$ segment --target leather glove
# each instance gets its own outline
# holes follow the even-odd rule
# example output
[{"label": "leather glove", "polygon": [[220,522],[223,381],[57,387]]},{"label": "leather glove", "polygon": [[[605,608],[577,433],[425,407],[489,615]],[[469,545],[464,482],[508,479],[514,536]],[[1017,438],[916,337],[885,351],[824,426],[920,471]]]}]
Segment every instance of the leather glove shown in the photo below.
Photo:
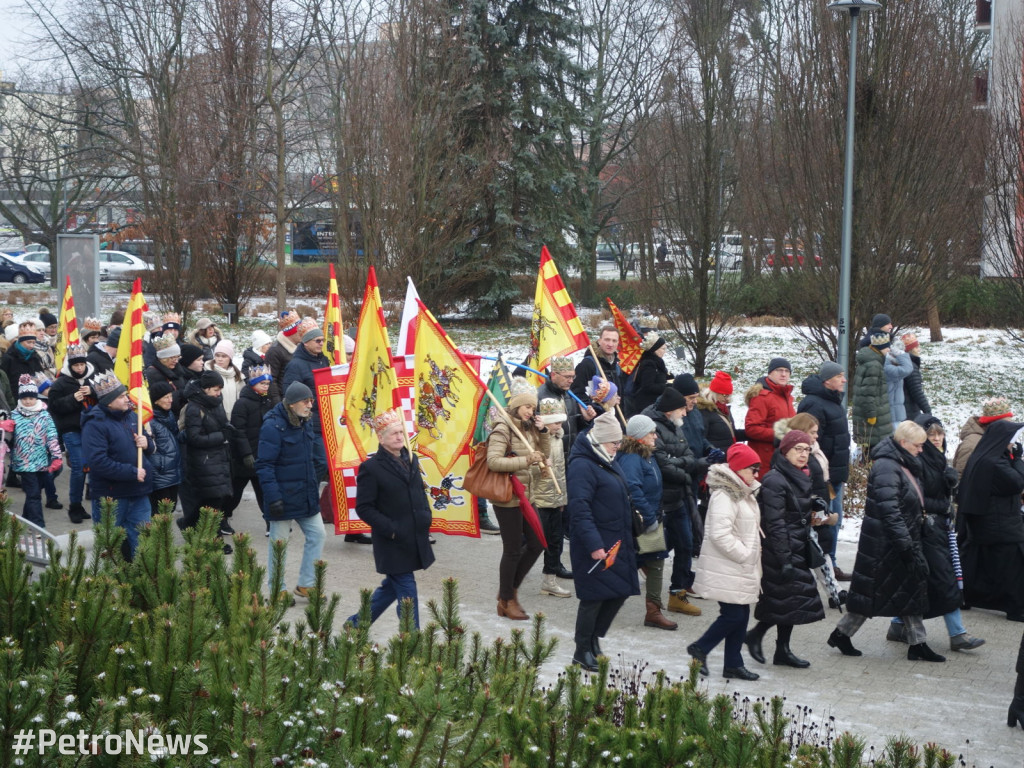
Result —
[{"label": "leather glove", "polygon": [[278,500],[270,503],[268,506],[268,517],[272,519],[281,519],[284,515],[284,505],[283,500]]},{"label": "leather glove", "polygon": [[726,462],[726,456],[725,452],[718,448],[713,448],[708,454],[707,459],[710,464],[718,464]]},{"label": "leather glove", "polygon": [[226,422],[223,427],[223,430],[228,437],[233,437],[238,431],[237,427],[230,422]]},{"label": "leather glove", "polygon": [[254,471],[255,465],[255,458],[250,454],[243,458],[243,464],[245,468],[249,471]]},{"label": "leather glove", "polygon": [[1009,451],[1009,456],[1012,462],[1013,461],[1021,459],[1024,454],[1024,446],[1018,442],[1011,445]]},{"label": "leather glove", "polygon": [[796,569],[791,563],[787,563],[782,566],[780,574],[780,579],[782,583],[791,583],[796,577]]},{"label": "leather glove", "polygon": [[49,466],[47,471],[52,474],[53,474],[61,470],[63,464],[61,459],[54,459]]},{"label": "leather glove", "polygon": [[811,510],[819,512],[826,512],[829,508],[829,504],[824,498],[815,495],[811,497]]}]

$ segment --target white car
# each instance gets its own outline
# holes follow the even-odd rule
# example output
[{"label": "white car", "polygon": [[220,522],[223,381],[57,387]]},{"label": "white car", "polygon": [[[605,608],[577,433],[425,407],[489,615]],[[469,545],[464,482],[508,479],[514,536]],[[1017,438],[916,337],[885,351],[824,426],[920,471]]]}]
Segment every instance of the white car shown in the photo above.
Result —
[{"label": "white car", "polygon": [[[49,278],[51,273],[50,255],[48,250],[34,250],[11,257],[14,260],[24,264]],[[101,261],[99,267],[100,276],[101,280],[109,279],[111,270],[109,265],[105,262]]]},{"label": "white car", "polygon": [[154,266],[139,257],[125,251],[111,250],[102,250],[97,253],[100,269],[101,279],[117,279],[123,277],[125,273],[152,270]]}]

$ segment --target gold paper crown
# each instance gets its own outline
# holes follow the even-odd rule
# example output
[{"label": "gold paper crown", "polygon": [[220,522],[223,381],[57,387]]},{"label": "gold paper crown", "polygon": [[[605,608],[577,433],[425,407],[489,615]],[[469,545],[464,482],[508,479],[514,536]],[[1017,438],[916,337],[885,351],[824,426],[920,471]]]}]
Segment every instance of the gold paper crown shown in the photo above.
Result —
[{"label": "gold paper crown", "polygon": [[87,359],[89,348],[83,344],[76,344],[74,345],[70,345],[67,350],[66,358],[69,362],[73,360],[79,360],[83,361]]},{"label": "gold paper crown", "polygon": [[173,345],[177,345],[177,341],[170,337],[161,336],[153,341],[154,349],[158,352],[168,348]]},{"label": "gold paper crown", "polygon": [[163,315],[162,319],[164,323],[169,323],[171,322],[181,324],[181,317],[179,313],[175,312],[167,312]]},{"label": "gold paper crown", "polygon": [[403,418],[397,409],[391,409],[380,414],[372,420],[373,427],[378,437],[391,426],[395,424],[403,424]]},{"label": "gold paper crown", "polygon": [[146,312],[143,316],[143,321],[147,331],[152,332],[163,329],[163,322],[158,314],[154,312]]},{"label": "gold paper crown", "polygon": [[96,375],[92,380],[91,385],[97,398],[101,400],[106,396],[114,392],[119,389],[124,390],[124,387],[116,375],[111,372],[107,372]]},{"label": "gold paper crown", "polygon": [[102,324],[99,319],[92,317],[86,317],[83,323],[83,329],[87,331],[102,331]]}]

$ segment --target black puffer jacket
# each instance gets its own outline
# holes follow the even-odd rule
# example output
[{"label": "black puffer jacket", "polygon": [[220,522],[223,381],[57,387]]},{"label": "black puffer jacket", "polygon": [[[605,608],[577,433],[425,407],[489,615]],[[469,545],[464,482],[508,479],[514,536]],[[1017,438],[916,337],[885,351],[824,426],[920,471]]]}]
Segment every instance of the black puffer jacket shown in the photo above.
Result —
[{"label": "black puffer jacket", "polygon": [[1024,461],[1019,457],[1009,458],[1007,446],[1021,427],[1020,423],[1002,419],[988,425],[964,470],[958,493],[959,512],[965,524],[969,543],[982,545],[1017,543],[1024,542],[1024,519],[1021,514],[1021,495],[1024,490]]},{"label": "black puffer jacket", "polygon": [[249,372],[253,367],[267,365],[265,358],[251,348],[244,349],[241,372],[247,383],[249,379]]},{"label": "black puffer jacket", "polygon": [[[254,463],[258,456],[259,437],[263,422],[266,416],[279,400],[270,395],[262,396],[255,392],[250,386],[246,385],[242,390],[233,408],[230,420],[237,430],[237,435],[234,445],[236,450],[232,454],[233,462],[232,471],[236,477],[249,478],[256,476]],[[246,456],[253,456],[253,469],[246,469],[244,460]]]},{"label": "black puffer jacket", "polygon": [[909,354],[913,365],[913,371],[903,380],[904,402],[907,420],[916,420],[922,414],[931,415],[931,407],[923,388],[923,381],[921,371],[921,360],[919,355]]},{"label": "black puffer jacket", "polygon": [[63,369],[49,389],[47,405],[59,434],[63,435],[69,432],[81,432],[81,415],[90,407],[97,404],[96,398],[91,392],[81,401],[75,398],[75,394],[81,386],[89,384],[95,372],[93,367],[87,361],[85,374],[79,379],[71,374],[66,361]]},{"label": "black puffer jacket", "polygon": [[[761,594],[754,613],[757,620],[775,624],[806,624],[824,619],[824,611],[813,574],[809,568],[806,557],[806,549],[811,530],[811,478],[776,452],[771,470],[762,477],[759,499],[763,535]],[[787,564],[794,566],[790,581],[784,581],[783,569]]]},{"label": "black puffer jacket", "polygon": [[640,413],[649,406],[653,404],[664,391],[669,382],[670,376],[663,358],[655,352],[645,350],[631,375],[633,381],[631,394],[626,404],[627,408],[627,415],[631,416]]},{"label": "black puffer jacket", "polygon": [[144,374],[147,384],[151,387],[155,384],[162,381],[167,383],[173,388],[172,397],[172,411],[177,418],[180,414],[185,402],[183,395],[188,379],[186,371],[180,363],[176,363],[171,369],[159,361],[145,369]]},{"label": "black puffer jacket", "polygon": [[191,397],[184,410],[184,427],[182,439],[186,447],[186,480],[195,491],[200,499],[214,501],[224,499],[232,495],[230,451],[230,434],[227,417],[220,397],[212,397],[201,389]]},{"label": "black puffer jacket", "polygon": [[901,448],[892,437],[884,438],[872,451],[871,456],[874,462],[869,477],[864,516],[848,601],[848,610],[867,616],[897,616],[924,615],[928,610],[926,579],[916,574],[906,560],[912,556],[923,557],[921,546],[922,509],[917,489],[904,469],[916,477],[920,475],[920,461]]},{"label": "black puffer jacket", "polygon": [[[951,493],[956,481],[956,471],[948,465],[944,451],[940,451],[930,441],[926,441],[919,459],[921,466],[921,485],[924,493],[926,515],[922,527],[922,548],[929,566],[928,587],[928,598],[929,608],[925,618],[943,615],[959,607],[961,599],[949,546],[950,508]],[[915,421],[926,430],[933,424],[942,425],[938,418],[922,413]]]},{"label": "black puffer jacket", "polygon": [[724,413],[713,401],[702,395],[697,402],[697,409],[704,421],[706,439],[714,447],[722,450],[726,450],[737,441],[744,439],[742,433],[737,435],[734,421],[728,405]]},{"label": "black puffer jacket", "polygon": [[93,367],[96,374],[114,370],[114,362],[110,355],[105,352],[98,343],[92,346],[87,355],[87,360]]},{"label": "black puffer jacket", "polygon": [[842,404],[843,393],[826,388],[820,377],[812,374],[802,382],[801,389],[804,396],[797,409],[797,413],[808,413],[816,418],[819,423],[818,443],[829,462],[829,478],[831,483],[843,483],[849,478],[850,448],[850,438],[849,423],[845,409]]},{"label": "black puffer jacket", "polygon": [[654,455],[662,474],[663,484],[663,495],[662,502],[666,511],[671,511],[682,507],[688,498],[693,496],[693,478],[696,473],[706,472],[708,464],[706,460],[696,458],[683,436],[682,427],[676,427],[666,416],[652,405],[642,412],[656,423],[656,439]]}]

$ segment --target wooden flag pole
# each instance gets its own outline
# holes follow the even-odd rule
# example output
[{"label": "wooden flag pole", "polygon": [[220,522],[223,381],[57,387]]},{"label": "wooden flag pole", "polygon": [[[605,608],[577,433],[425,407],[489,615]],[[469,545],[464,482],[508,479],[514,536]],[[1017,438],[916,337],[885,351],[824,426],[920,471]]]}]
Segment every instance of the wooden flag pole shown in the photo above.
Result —
[{"label": "wooden flag pole", "polygon": [[[591,341],[589,346],[594,360],[602,381],[608,381],[608,380],[602,368],[597,350]],[[623,413],[619,404],[618,403],[615,407],[621,421],[624,426],[627,422],[627,421]],[[621,394],[620,396],[620,402],[621,400]]]},{"label": "wooden flag pole", "polygon": [[[517,437],[526,445],[531,445],[523,434],[516,426],[506,412],[505,408],[489,389],[485,388],[485,392],[497,408],[501,416],[505,421]],[[542,467],[547,468],[552,481],[559,495],[562,491],[547,457],[542,461]]]},{"label": "wooden flag pole", "polygon": [[[137,409],[138,427],[138,434],[143,436],[143,416],[142,399],[140,395]],[[141,470],[143,467],[143,449],[141,446],[137,446],[137,468]]]}]

